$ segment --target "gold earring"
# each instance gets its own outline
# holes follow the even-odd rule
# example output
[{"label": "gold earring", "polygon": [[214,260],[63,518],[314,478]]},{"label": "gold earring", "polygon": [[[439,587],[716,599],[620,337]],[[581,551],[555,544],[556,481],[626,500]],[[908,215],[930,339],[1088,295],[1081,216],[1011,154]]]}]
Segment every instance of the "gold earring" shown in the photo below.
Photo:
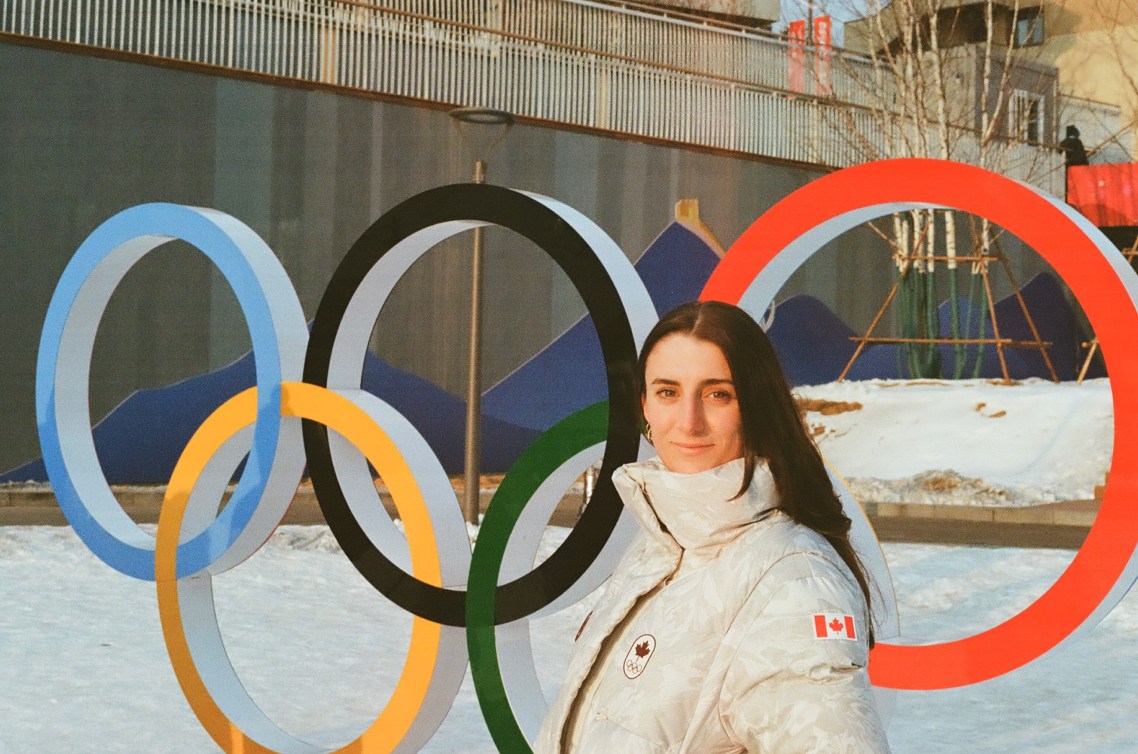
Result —
[{"label": "gold earring", "polygon": [[650,445],[654,445],[652,434],[652,430],[650,424],[645,423],[645,436]]}]

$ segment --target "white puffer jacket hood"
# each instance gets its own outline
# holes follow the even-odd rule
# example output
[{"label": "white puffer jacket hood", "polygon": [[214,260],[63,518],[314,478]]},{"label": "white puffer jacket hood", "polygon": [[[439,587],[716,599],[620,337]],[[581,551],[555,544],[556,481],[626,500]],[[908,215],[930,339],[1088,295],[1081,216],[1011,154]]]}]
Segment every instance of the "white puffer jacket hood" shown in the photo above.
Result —
[{"label": "white puffer jacket hood", "polygon": [[669,472],[657,457],[642,463],[625,465],[616,471],[613,481],[625,505],[634,515],[646,533],[668,550],[678,547],[683,550],[716,552],[745,533],[756,523],[774,513],[779,501],[773,478],[763,464],[758,467],[748,490],[739,496],[745,462],[740,459],[698,474],[681,474]]},{"label": "white puffer jacket hood", "polygon": [[655,460],[621,467],[613,476],[616,488],[645,531],[620,562],[574,648],[565,680],[534,745],[536,754],[704,754],[842,752],[873,754],[889,751],[865,672],[868,656],[865,601],[855,579],[823,537],[778,512],[774,479],[761,463],[748,490],[736,499],[743,477],[742,459],[699,474],[676,474]]}]

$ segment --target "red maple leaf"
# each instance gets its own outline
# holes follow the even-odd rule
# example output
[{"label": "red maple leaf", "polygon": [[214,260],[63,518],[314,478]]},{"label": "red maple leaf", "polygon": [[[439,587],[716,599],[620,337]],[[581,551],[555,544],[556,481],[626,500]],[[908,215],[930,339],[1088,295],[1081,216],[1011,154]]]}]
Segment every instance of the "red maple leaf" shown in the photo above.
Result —
[{"label": "red maple leaf", "polygon": [[842,631],[845,625],[836,618],[829,623],[829,627],[831,631],[837,632]]},{"label": "red maple leaf", "polygon": [[637,645],[636,645],[634,649],[635,653],[638,657],[645,657],[649,652],[649,644],[647,640],[642,643]]}]

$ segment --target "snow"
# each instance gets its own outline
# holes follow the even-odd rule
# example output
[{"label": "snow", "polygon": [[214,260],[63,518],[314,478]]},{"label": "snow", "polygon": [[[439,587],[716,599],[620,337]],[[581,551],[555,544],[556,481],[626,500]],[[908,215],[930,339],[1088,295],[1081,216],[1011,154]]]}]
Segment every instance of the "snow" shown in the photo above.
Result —
[{"label": "snow", "polygon": [[846,480],[855,496],[862,501],[974,505],[1022,506],[1056,501],[1093,499],[1095,486],[1103,484],[1110,461],[1113,438],[1113,408],[1109,382],[1105,379],[1087,381],[1080,385],[1034,379],[1009,385],[988,381],[854,381],[795,389],[797,396],[835,413],[807,412],[806,419],[824,456]]},{"label": "snow", "polygon": [[[178,687],[163,646],[153,585],[120,575],[98,561],[69,529],[48,527],[0,527],[0,751],[10,754],[47,751],[90,752],[216,752],[193,716]],[[410,618],[376,594],[352,568],[325,527],[284,527],[253,558],[214,580],[221,626],[234,666],[256,700],[286,730],[326,744],[345,743],[372,720],[398,677],[409,635]],[[1138,752],[1138,610],[1138,596],[1131,594],[1096,628],[1014,674],[963,689],[899,694],[889,733],[894,752]],[[1071,561],[1072,551],[886,544],[906,637],[927,641],[962,637],[998,624],[1035,599]],[[571,641],[592,599],[534,623],[534,641],[543,688],[551,698],[564,671]],[[424,752],[494,752],[468,678],[451,712]],[[549,528],[540,558],[564,538],[567,529]]]},{"label": "snow", "polygon": [[[166,656],[152,583],[133,580],[100,563],[67,527],[0,527],[0,754],[25,754],[45,751],[203,753],[217,750],[188,708]],[[872,381],[798,388],[824,454],[862,500],[1022,506],[1052,500],[1089,499],[1109,467],[1113,429],[1110,387],[1105,380],[1076,385],[1030,381],[1009,386],[981,381],[956,383]],[[349,741],[374,719],[398,679],[409,638],[411,618],[380,596],[358,575],[325,527],[282,527],[256,555],[214,581],[220,625],[234,667],[254,698],[285,730],[328,746]],[[897,754],[951,752],[1138,752],[1138,591],[1128,595],[1097,627],[1016,672],[979,685],[943,691],[899,693],[888,731]],[[892,573],[905,643],[940,641],[972,635],[1007,620],[1041,595],[1070,563],[1073,551],[885,543],[883,547]],[[549,700],[557,692],[575,632],[597,595],[532,624],[540,680]],[[476,754],[494,752],[468,676],[445,722],[423,752]],[[537,559],[545,559],[568,530],[549,527]]]}]

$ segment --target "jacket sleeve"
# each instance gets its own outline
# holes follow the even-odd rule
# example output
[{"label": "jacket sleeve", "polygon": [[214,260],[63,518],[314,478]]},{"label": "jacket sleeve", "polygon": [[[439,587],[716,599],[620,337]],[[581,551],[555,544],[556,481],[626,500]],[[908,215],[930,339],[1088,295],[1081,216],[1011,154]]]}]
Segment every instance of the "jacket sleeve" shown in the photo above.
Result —
[{"label": "jacket sleeve", "polygon": [[[729,737],[748,752],[776,752],[780,754],[881,754],[889,751],[866,672],[868,649],[865,602],[852,577],[821,555],[800,553],[788,556],[771,568],[750,596],[725,639],[724,649],[732,654],[719,700],[720,718]],[[844,615],[853,618],[855,638],[849,640]],[[829,627],[824,630],[816,615]]]}]

